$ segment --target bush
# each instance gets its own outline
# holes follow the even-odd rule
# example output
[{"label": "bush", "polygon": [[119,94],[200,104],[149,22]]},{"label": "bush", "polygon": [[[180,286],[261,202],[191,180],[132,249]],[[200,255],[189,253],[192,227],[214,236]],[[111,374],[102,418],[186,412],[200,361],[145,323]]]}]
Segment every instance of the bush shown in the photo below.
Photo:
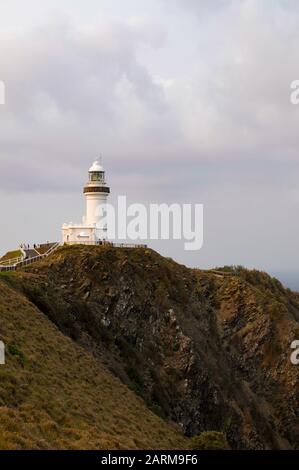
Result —
[{"label": "bush", "polygon": [[225,435],[220,432],[211,431],[207,432],[204,432],[199,435],[195,436],[191,439],[191,443],[190,448],[192,450],[228,450],[229,448]]},{"label": "bush", "polygon": [[9,345],[8,347],[8,351],[12,356],[16,356],[19,360],[22,366],[24,367],[26,362],[26,359],[22,351],[20,351],[17,347],[13,345]]}]

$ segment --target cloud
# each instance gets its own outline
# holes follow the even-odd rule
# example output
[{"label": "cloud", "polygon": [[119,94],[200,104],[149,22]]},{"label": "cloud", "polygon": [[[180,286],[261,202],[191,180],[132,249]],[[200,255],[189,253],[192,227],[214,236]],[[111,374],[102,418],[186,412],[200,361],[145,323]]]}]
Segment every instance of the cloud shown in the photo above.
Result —
[{"label": "cloud", "polygon": [[[176,60],[176,50],[162,16],[158,22],[146,18],[134,17],[123,21],[105,17],[88,24],[78,24],[63,19],[14,36],[4,32],[0,38],[0,70],[6,86],[7,104],[0,109],[1,117],[0,139],[1,143],[0,178],[2,188],[33,190],[69,190],[80,182],[80,175],[99,151],[108,156],[112,171],[130,173],[151,167],[167,175],[170,161],[179,167],[184,160],[199,167],[203,161],[231,160],[288,159],[296,158],[299,142],[298,127],[299,107],[290,106],[290,82],[297,77],[298,63],[297,46],[299,38],[298,11],[290,2],[277,2],[270,8],[263,2],[244,0],[239,2],[219,1],[212,16],[212,23],[202,23],[199,16],[200,30],[192,30],[192,45],[187,34],[184,46],[193,50],[190,60],[180,74],[167,76],[157,74],[144,57],[140,57],[140,50],[156,50],[170,63]],[[183,9],[208,10],[211,2],[190,2],[182,4]],[[20,172],[18,178],[13,178],[14,166],[11,162],[17,163]],[[71,172],[72,178],[65,179],[65,171]]]},{"label": "cloud", "polygon": [[[209,24],[198,23],[200,29],[196,38],[196,49],[193,56],[192,72],[177,80],[173,80],[173,86],[164,89],[180,117],[181,127],[193,153],[203,158],[224,159],[233,157],[247,159],[253,157],[279,158],[283,159],[296,158],[299,141],[299,135],[297,131],[299,120],[299,107],[290,106],[290,82],[298,76],[299,61],[297,51],[299,36],[298,26],[299,16],[298,9],[290,2],[275,2],[270,9],[269,3],[251,0],[235,2],[220,2],[230,7],[219,9]],[[197,13],[208,7],[206,2],[189,2],[182,4],[183,8],[193,8]]]},{"label": "cloud", "polygon": [[[163,2],[169,6],[174,5],[189,12],[195,14],[200,18],[206,20],[206,14],[222,14],[225,9],[227,13],[232,9],[246,8],[256,3],[256,0],[212,0],[214,1],[206,0],[163,0]],[[258,4],[269,11],[271,11],[273,7],[283,10],[289,10],[293,11],[298,8],[298,4],[297,0],[273,0],[270,5],[268,0],[259,0]]]},{"label": "cloud", "polygon": [[212,0],[214,1],[208,0],[173,0],[164,0],[164,2],[174,4],[189,11],[197,14],[201,17],[207,13],[213,12],[219,12],[223,8],[230,6],[233,0]]},{"label": "cloud", "polygon": [[[298,77],[299,2],[250,0],[212,2],[159,0],[161,15],[143,18],[139,16],[119,19],[103,16],[88,22],[60,19],[15,33],[3,31],[0,35],[0,79],[6,83],[6,105],[0,107],[0,211],[11,229],[1,232],[1,246],[13,247],[23,237],[34,242],[59,236],[60,224],[66,220],[80,220],[84,207],[81,191],[87,169],[94,158],[102,153],[114,197],[116,193],[127,194],[131,201],[184,202],[204,203],[206,208],[205,246],[195,260],[168,245],[163,252],[191,265],[240,264],[279,268],[298,265],[298,190],[299,106],[290,105],[290,83]],[[37,212],[44,222],[36,225]]]},{"label": "cloud", "polygon": [[[76,25],[65,22],[44,26],[18,37],[2,36],[0,46],[1,50],[0,67],[7,90],[7,105],[1,109],[1,121],[0,136],[2,153],[0,159],[2,189],[9,185],[10,189],[55,189],[68,187],[69,183],[63,179],[64,170],[72,165],[85,168],[98,152],[109,153],[122,165],[122,159],[139,159],[143,156],[151,157],[159,147],[163,147],[166,134],[178,135],[175,119],[165,98],[163,87],[156,82],[145,67],[136,59],[136,50],[142,44],[155,49],[163,45],[163,30],[155,24],[141,19],[131,19],[125,22],[105,19],[91,26]],[[15,163],[21,171],[16,179],[9,178],[14,172]]]}]

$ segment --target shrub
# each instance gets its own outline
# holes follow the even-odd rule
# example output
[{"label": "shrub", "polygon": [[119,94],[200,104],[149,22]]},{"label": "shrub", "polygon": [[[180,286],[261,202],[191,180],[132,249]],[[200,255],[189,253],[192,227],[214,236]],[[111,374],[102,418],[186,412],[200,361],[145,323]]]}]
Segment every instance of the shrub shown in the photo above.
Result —
[{"label": "shrub", "polygon": [[26,359],[23,353],[17,347],[13,345],[9,345],[8,347],[8,351],[11,355],[16,356],[19,360],[22,366],[24,366],[26,361]]},{"label": "shrub", "polygon": [[204,432],[196,436],[191,439],[190,449],[193,450],[228,450],[229,448],[226,438],[224,434],[220,432],[208,431],[209,432]]}]

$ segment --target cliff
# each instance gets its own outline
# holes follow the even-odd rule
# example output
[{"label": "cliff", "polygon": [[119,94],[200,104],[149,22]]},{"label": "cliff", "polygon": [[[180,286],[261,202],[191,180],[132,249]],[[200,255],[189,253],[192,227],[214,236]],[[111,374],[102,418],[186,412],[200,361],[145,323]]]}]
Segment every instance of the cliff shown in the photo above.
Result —
[{"label": "cliff", "polygon": [[[180,436],[179,429],[187,436],[194,436],[205,431],[217,431],[225,433],[232,449],[280,449],[297,448],[299,440],[298,400],[299,380],[299,368],[290,363],[290,343],[299,337],[299,300],[297,294],[283,288],[279,282],[263,273],[241,269],[218,271],[203,271],[189,269],[161,256],[149,249],[119,249],[108,247],[89,247],[75,246],[60,249],[46,261],[5,277],[5,286],[32,309],[39,320],[55,331],[61,340],[87,357],[97,367],[143,407],[144,416],[148,413],[152,420],[162,420],[172,434],[160,445],[175,445],[187,446],[186,441]],[[90,424],[99,419],[102,410],[95,408],[90,412]],[[128,409],[118,409],[122,423],[128,419]],[[33,333],[43,339],[45,335],[42,326],[36,326]],[[15,332],[23,328],[23,320],[16,318]],[[146,445],[138,441],[141,433],[136,429],[135,446]],[[153,447],[157,444],[154,437],[146,443]],[[91,380],[98,381],[98,373],[93,371]],[[72,361],[72,372],[76,376],[76,361]],[[50,348],[55,349],[57,341],[53,338]],[[72,403],[68,408],[70,413],[74,412]],[[6,295],[2,289],[2,302]],[[53,369],[52,379],[57,380]],[[11,314],[17,309],[10,307]]]},{"label": "cliff", "polygon": [[6,346],[6,365],[0,365],[0,450],[29,449],[141,449],[186,448],[188,442],[174,426],[165,423],[153,413],[148,410],[143,401],[104,368],[101,362],[58,330],[54,324],[20,293],[6,284],[9,277],[9,283],[15,284],[14,275],[7,276],[0,275],[0,335]]}]

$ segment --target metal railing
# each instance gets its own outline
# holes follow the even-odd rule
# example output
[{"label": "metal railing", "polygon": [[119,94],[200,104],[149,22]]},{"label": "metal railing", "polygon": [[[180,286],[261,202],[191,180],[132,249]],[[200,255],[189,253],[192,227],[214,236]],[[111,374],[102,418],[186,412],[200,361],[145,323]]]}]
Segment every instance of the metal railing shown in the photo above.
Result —
[{"label": "metal railing", "polygon": [[16,267],[16,265],[11,265],[13,266],[0,266],[0,272],[15,271]]},{"label": "metal railing", "polygon": [[[11,263],[14,259],[15,263],[13,264],[8,262],[8,260],[6,264],[0,264],[0,271],[4,272],[7,271],[14,271],[18,268],[24,267],[34,263],[42,259],[47,257],[59,248],[63,244],[56,242],[46,253],[35,256],[30,258],[24,259],[23,257],[15,258],[11,261],[10,259]],[[115,243],[104,241],[100,242],[92,241],[82,241],[80,242],[65,242],[65,245],[78,245],[82,244],[82,245],[105,246],[109,246],[119,248],[147,248],[147,244],[137,244],[119,243]]]},{"label": "metal railing", "polygon": [[12,258],[2,261],[0,261],[0,266],[9,266],[14,265],[18,263],[24,259],[24,256],[20,256],[18,257]]},{"label": "metal railing", "polygon": [[51,254],[60,246],[60,242],[56,242],[55,244],[51,246],[49,250],[46,253],[42,254],[29,258],[25,259],[23,258],[19,261],[12,265],[13,264],[0,265],[0,271],[13,271],[20,267],[23,267],[29,265],[49,256]]},{"label": "metal railing", "polygon": [[147,245],[145,244],[134,244],[118,243],[113,243],[112,245],[113,247],[124,248],[147,248]]},{"label": "metal railing", "polygon": [[147,248],[147,244],[135,244],[121,243],[117,243],[105,241],[89,241],[91,240],[86,241],[82,240],[84,241],[70,241],[63,243],[66,245],[79,245],[100,246],[108,246],[120,248]]}]

